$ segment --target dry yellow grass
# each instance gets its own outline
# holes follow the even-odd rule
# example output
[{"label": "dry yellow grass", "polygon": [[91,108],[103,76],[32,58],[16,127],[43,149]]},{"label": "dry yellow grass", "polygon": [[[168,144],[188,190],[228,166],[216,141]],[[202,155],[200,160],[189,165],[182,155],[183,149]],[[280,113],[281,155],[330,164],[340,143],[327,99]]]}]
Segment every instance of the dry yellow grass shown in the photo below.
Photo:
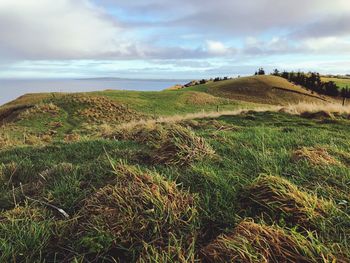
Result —
[{"label": "dry yellow grass", "polygon": [[18,117],[21,119],[26,119],[36,115],[37,114],[42,114],[47,113],[53,115],[58,115],[61,109],[56,105],[52,103],[42,103],[44,104],[39,104],[20,113]]},{"label": "dry yellow grass", "polygon": [[[115,127],[125,129],[125,128],[130,129],[136,126],[141,125],[145,125],[145,126],[154,124],[159,123],[177,123],[186,120],[198,119],[213,118],[217,118],[221,116],[228,115],[239,115],[248,111],[252,109],[248,108],[244,108],[232,111],[210,112],[204,111],[200,112],[181,115],[177,115],[155,118],[157,119],[146,119],[137,121],[133,121],[121,124]],[[258,107],[254,108],[254,112],[278,111],[282,108],[279,106],[267,106],[265,107]]]},{"label": "dry yellow grass", "polygon": [[231,111],[222,111],[218,112],[214,111],[208,112],[204,111],[195,113],[186,114],[161,117],[154,119],[145,119],[123,123],[114,127],[114,128],[108,127],[107,128],[108,124],[104,124],[102,130],[108,134],[108,130],[111,131],[115,128],[131,129],[136,126],[141,125],[152,125],[158,123],[176,123],[188,120],[199,119],[213,118],[217,118],[226,115],[239,115],[251,110],[255,112],[264,112],[268,111],[277,112],[283,112],[294,115],[301,115],[305,113],[315,113],[323,111],[328,112],[335,115],[348,114],[350,115],[350,106],[343,106],[339,104],[331,103],[307,103],[301,102],[296,104],[290,104],[286,106],[269,106],[249,108],[244,108]]},{"label": "dry yellow grass", "polygon": [[[179,240],[184,236],[181,246],[185,251],[192,243],[192,241],[195,237],[195,227],[197,218],[196,197],[186,191],[179,189],[175,183],[167,181],[160,175],[149,171],[141,171],[138,167],[130,166],[120,163],[114,167],[115,173],[117,177],[115,184],[108,185],[98,190],[91,196],[87,198],[81,212],[82,216],[79,227],[82,233],[89,231],[93,233],[107,233],[110,238],[110,247],[114,249],[121,255],[126,255],[132,257],[133,247],[141,251],[144,244],[153,245],[159,249],[166,249],[172,243],[171,239],[174,237]],[[177,257],[176,250],[172,253],[175,258]],[[173,262],[181,262],[177,260]],[[124,262],[131,262],[127,260]]]},{"label": "dry yellow grass", "polygon": [[311,147],[302,147],[294,152],[291,158],[295,161],[305,160],[310,163],[317,166],[319,165],[323,165],[325,166],[330,165],[334,165],[341,164],[329,154],[326,149],[319,147],[315,148]]},{"label": "dry yellow grass", "polygon": [[345,114],[350,114],[350,106],[342,106],[339,102],[338,104],[334,103],[309,103],[301,102],[297,104],[291,104],[284,107],[281,110],[287,113],[298,115],[299,115],[306,112],[315,113],[322,111],[330,113]]},{"label": "dry yellow grass", "polygon": [[286,231],[279,227],[275,226],[269,226],[255,223],[249,220],[245,220],[240,223],[236,227],[231,233],[221,235],[201,251],[205,262],[230,262],[253,263],[288,263],[301,262],[305,263],[328,262],[340,262],[345,263],[345,260],[336,258],[334,255],[324,249],[324,251],[314,249],[313,244],[307,239],[300,235]]}]

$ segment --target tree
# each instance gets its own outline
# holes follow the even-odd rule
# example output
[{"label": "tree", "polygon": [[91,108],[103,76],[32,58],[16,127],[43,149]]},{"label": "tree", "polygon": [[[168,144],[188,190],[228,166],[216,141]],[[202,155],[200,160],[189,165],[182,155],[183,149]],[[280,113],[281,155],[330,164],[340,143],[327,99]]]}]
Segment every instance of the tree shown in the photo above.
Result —
[{"label": "tree", "polygon": [[278,69],[274,69],[273,73],[271,74],[275,76],[280,76],[279,70]]},{"label": "tree", "polygon": [[259,68],[258,73],[258,75],[265,75],[265,72],[263,68]]},{"label": "tree", "polygon": [[348,88],[344,89],[343,88],[340,92],[338,87],[335,82],[330,81],[328,82],[322,82],[321,76],[319,73],[315,72],[311,72],[305,73],[300,71],[296,73],[294,72],[290,72],[284,71],[279,75],[282,77],[293,83],[303,86],[312,92],[316,92],[320,94],[324,94],[330,96],[335,96],[335,97],[340,95],[344,97],[345,96],[350,96],[350,92]]}]

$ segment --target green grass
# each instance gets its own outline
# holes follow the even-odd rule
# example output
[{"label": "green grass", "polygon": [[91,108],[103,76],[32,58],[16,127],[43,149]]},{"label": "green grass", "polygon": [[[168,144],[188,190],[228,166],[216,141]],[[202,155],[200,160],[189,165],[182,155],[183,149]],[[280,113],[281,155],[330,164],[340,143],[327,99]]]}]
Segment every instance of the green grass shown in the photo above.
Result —
[{"label": "green grass", "polygon": [[[140,91],[107,91],[68,95],[62,94],[39,94],[37,97],[31,94],[23,96],[16,100],[0,107],[0,125],[2,124],[0,132],[0,146],[5,147],[10,144],[28,144],[45,143],[45,141],[60,141],[64,139],[67,134],[83,133],[83,131],[98,123],[117,124],[135,119],[146,119],[164,116],[180,115],[188,113],[202,112],[204,111],[209,112],[239,109],[243,107],[252,107],[256,104],[215,97],[209,94],[203,92],[187,91],[180,90],[178,91],[144,92]],[[50,112],[46,110],[49,105],[53,105],[58,107],[57,112]],[[27,106],[29,105],[35,108],[15,110],[19,107]],[[108,102],[117,104],[112,107],[105,106]],[[83,100],[87,98],[92,98],[88,103]],[[2,113],[7,118],[1,118]]]},{"label": "green grass", "polygon": [[350,89],[350,80],[349,78],[345,79],[347,78],[338,78],[332,77],[334,78],[325,77],[321,77],[322,81],[326,82],[331,81],[335,82],[336,84],[339,88],[344,88],[349,87]]},{"label": "green grass", "polygon": [[[299,240],[307,245],[304,256],[309,257],[307,262],[317,262],[324,251],[346,262],[350,255],[349,236],[350,200],[349,196],[350,174],[350,142],[347,136],[350,131],[350,120],[343,118],[327,121],[307,119],[282,113],[265,112],[190,121],[181,124],[191,131],[195,142],[199,137],[215,151],[215,156],[191,159],[186,165],[161,163],[155,165],[151,158],[155,152],[150,144],[140,142],[137,136],[125,136],[116,141],[83,131],[86,138],[76,142],[65,143],[60,139],[46,145],[13,145],[0,150],[0,178],[1,182],[0,199],[0,247],[3,252],[0,257],[3,262],[14,260],[28,262],[44,260],[54,262],[104,259],[108,262],[114,258],[126,262],[139,260],[146,262],[188,262],[203,259],[200,251],[219,236],[231,232],[243,221],[250,217],[258,226],[268,224],[285,232],[289,240]],[[310,196],[332,203],[332,212],[312,217],[312,238],[308,237],[310,229],[305,230],[305,225],[294,219],[295,214],[285,214],[284,209],[273,212],[276,207],[264,196],[267,205],[260,207],[253,214],[243,203],[247,189],[252,189],[254,182],[264,183],[263,177],[277,178],[277,184],[286,185],[281,188],[273,186],[269,190],[286,192],[289,206],[309,210],[304,214],[314,213]],[[164,101],[154,93],[108,92],[104,94],[117,100],[130,101],[130,107],[137,108],[139,104],[156,100],[162,113],[170,114],[165,107],[172,99]],[[337,162],[317,165],[307,158],[297,160],[292,157],[301,147],[325,149]],[[228,252],[234,254],[249,243],[235,239],[233,248]],[[164,98],[178,98],[184,91],[165,91]],[[256,243],[247,257],[259,258],[261,251]],[[91,217],[87,204],[91,205],[91,211],[99,211],[98,215],[109,212],[111,217]],[[69,220],[48,204],[64,209],[70,216]],[[101,193],[113,189],[113,202]],[[120,212],[132,218],[126,222],[117,217]],[[196,109],[189,105],[177,110],[191,111]],[[176,147],[170,149],[176,153],[186,148]],[[294,195],[300,195],[301,201],[293,202]],[[145,222],[153,222],[146,228],[141,227]],[[129,169],[120,169],[120,161]],[[158,144],[166,144],[168,140],[162,139]],[[186,144],[186,140],[177,140],[179,144]],[[127,236],[136,243],[130,245]],[[15,210],[25,210],[30,212],[20,213]],[[124,175],[133,175],[126,181]],[[153,113],[150,106],[145,112]],[[170,231],[173,237],[165,229],[178,229]],[[34,130],[41,131],[42,127],[38,126]]]},{"label": "green grass", "polygon": [[[106,96],[122,103],[139,112],[142,112],[151,116],[158,116],[182,114],[198,112],[203,110],[206,111],[216,111],[218,105],[221,110],[233,110],[245,105],[249,105],[248,103],[232,100],[227,100],[220,98],[213,97],[205,93],[199,91],[183,90],[165,90],[167,91],[155,92],[123,91],[111,91],[97,92],[93,94]],[[193,97],[198,98],[204,97],[203,101],[193,102]]]},{"label": "green grass", "polygon": [[[92,262],[98,260],[104,262],[191,262],[210,261],[217,248],[222,257],[232,261],[238,255],[253,262],[260,262],[264,256],[276,262],[273,251],[280,251],[277,243],[291,243],[281,249],[288,255],[290,248],[298,245],[292,256],[302,256],[305,262],[330,262],[335,258],[340,262],[347,262],[350,256],[350,200],[349,196],[350,174],[350,142],[347,135],[350,131],[350,119],[345,115],[330,119],[310,119],[278,112],[248,112],[240,115],[182,121],[176,124],[149,122],[145,124],[117,126],[136,120],[206,111],[211,112],[237,109],[245,107],[253,108],[262,104],[284,104],[301,100],[314,101],[320,99],[310,97],[305,90],[279,78],[267,76],[235,79],[175,90],[157,92],[107,91],[71,95],[55,94],[26,95],[0,108],[1,123],[0,132],[0,262]],[[247,233],[260,238],[264,243],[252,243]],[[216,248],[213,253],[204,253],[206,248]]]}]

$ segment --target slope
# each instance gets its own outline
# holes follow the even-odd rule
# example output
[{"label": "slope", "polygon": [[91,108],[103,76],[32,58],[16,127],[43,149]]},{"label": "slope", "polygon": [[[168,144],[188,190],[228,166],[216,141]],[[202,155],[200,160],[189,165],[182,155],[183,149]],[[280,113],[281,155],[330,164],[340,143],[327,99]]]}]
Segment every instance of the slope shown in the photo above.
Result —
[{"label": "slope", "polygon": [[243,101],[266,104],[282,105],[287,104],[297,103],[301,101],[308,102],[320,102],[332,99],[311,92],[299,86],[295,85],[280,77],[268,75],[263,76],[254,76],[238,78],[215,82],[209,82],[203,85],[193,86],[195,87],[185,88],[187,90],[194,90],[206,92],[215,96],[238,100]]}]

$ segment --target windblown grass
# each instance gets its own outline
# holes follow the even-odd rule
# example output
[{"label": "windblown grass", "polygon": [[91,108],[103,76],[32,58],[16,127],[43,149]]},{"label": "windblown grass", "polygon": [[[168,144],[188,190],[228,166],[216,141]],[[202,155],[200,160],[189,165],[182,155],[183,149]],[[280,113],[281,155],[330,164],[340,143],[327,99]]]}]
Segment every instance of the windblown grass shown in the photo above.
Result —
[{"label": "windblown grass", "polygon": [[[80,224],[81,245],[90,253],[103,254],[113,249],[115,256],[127,260],[137,259],[143,252],[147,257],[155,259],[159,257],[178,258],[177,262],[193,256],[193,252],[188,255],[178,254],[178,247],[183,253],[190,252],[195,238],[197,215],[196,198],[185,191],[179,190],[174,183],[166,181],[159,175],[148,171],[144,172],[134,167],[120,164],[115,167],[116,182],[100,189],[87,200],[81,212],[83,218]],[[161,251],[156,252],[159,248]]]},{"label": "windblown grass", "polygon": [[294,152],[292,156],[293,161],[296,161],[305,160],[310,163],[314,165],[321,165],[325,166],[330,165],[338,165],[341,163],[340,162],[330,155],[326,149],[320,147],[314,148],[302,147]]},{"label": "windblown grass", "polygon": [[283,111],[287,112],[288,113],[295,114],[299,115],[307,113],[315,113],[324,112],[330,116],[330,114],[344,114],[349,115],[350,113],[350,106],[342,106],[341,103],[335,104],[337,103],[308,103],[302,102],[304,103],[293,104],[283,107]]},{"label": "windblown grass", "polygon": [[148,125],[141,125],[137,126],[132,129],[128,128],[118,130],[111,136],[115,139],[122,140],[131,140],[147,144],[151,149],[150,157],[153,164],[178,165],[185,165],[197,160],[201,160],[204,158],[214,156],[214,150],[208,145],[204,139],[198,136],[191,130],[175,124],[161,125],[158,124],[154,125],[150,124]]},{"label": "windblown grass", "polygon": [[219,236],[219,237],[202,250],[205,262],[231,262],[254,263],[277,263],[284,262],[288,263],[301,262],[305,263],[336,262],[346,262],[345,259],[338,258],[334,255],[326,248],[321,244],[317,243],[312,236],[306,238],[294,232],[284,230],[279,227],[273,227],[265,225],[257,224],[251,221],[246,220],[236,226],[233,232]]},{"label": "windblown grass", "polygon": [[245,189],[242,200],[242,207],[248,210],[251,216],[257,216],[271,222],[277,222],[282,225],[286,225],[290,227],[301,227],[300,232],[302,232],[306,229],[316,231],[321,238],[338,240],[340,232],[349,232],[346,230],[350,217],[337,208],[334,202],[330,200],[325,200],[305,192],[299,189],[287,180],[280,177],[272,176],[261,176]]}]

